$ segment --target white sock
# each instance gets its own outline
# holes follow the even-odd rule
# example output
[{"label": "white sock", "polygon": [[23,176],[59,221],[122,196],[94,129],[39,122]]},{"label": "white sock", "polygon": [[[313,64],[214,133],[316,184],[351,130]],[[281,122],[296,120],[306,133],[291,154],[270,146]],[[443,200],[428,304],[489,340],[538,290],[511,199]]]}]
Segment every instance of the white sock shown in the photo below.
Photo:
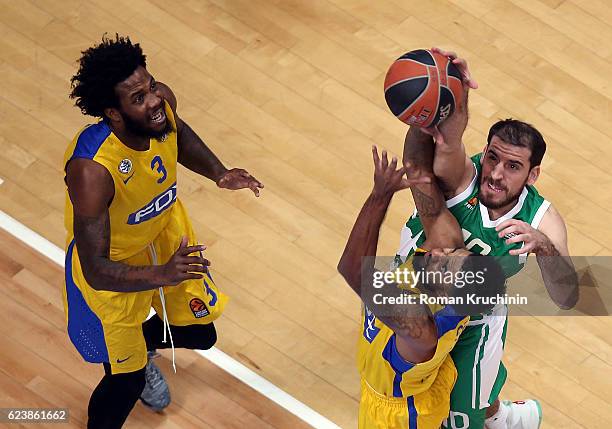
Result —
[{"label": "white sock", "polygon": [[496,414],[490,417],[485,420],[485,427],[488,429],[508,429],[507,423],[507,419],[509,412],[509,408],[500,401],[499,408]]}]

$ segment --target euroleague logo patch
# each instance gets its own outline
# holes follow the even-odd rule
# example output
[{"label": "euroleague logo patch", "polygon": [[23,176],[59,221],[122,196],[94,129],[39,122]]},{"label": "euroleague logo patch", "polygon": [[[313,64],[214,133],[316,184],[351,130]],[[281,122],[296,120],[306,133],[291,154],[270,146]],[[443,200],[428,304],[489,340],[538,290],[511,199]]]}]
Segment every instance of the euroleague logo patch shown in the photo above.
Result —
[{"label": "euroleague logo patch", "polygon": [[208,309],[205,304],[201,299],[198,298],[194,298],[190,300],[189,305],[191,309],[191,310],[196,318],[201,318],[206,316],[210,314]]},{"label": "euroleague logo patch", "polygon": [[118,168],[119,172],[123,174],[126,174],[130,172],[132,168],[132,164],[131,160],[126,158],[127,159],[124,159],[119,163]]}]

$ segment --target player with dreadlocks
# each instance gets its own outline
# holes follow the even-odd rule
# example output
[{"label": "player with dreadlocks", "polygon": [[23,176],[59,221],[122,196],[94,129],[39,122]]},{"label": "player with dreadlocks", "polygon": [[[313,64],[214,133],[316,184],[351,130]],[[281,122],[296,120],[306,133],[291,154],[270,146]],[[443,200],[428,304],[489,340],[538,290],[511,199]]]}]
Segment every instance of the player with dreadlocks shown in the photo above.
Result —
[{"label": "player with dreadlocks", "polygon": [[[64,163],[67,192],[65,211],[65,225],[67,229],[64,300],[70,339],[86,362],[103,363],[105,374],[91,396],[88,411],[88,428],[120,428],[138,399],[158,412],[170,403],[169,390],[160,370],[151,360],[158,348],[174,347],[209,349],[217,340],[213,322],[222,312],[227,298],[215,285],[203,254],[205,246],[198,244],[183,204],[177,197],[177,163],[215,182],[218,187],[232,190],[249,188],[258,196],[263,185],[243,169],[227,169],[193,130],[177,114],[177,101],[169,87],[155,80],[146,68],[146,58],[139,44],[133,44],[129,38],[117,35],[113,38],[103,37],[101,43],[82,52],[77,73],[72,79],[71,96],[84,114],[99,118],[99,122],[85,127],[79,131],[66,150]],[[152,306],[157,314],[146,320]]]}]

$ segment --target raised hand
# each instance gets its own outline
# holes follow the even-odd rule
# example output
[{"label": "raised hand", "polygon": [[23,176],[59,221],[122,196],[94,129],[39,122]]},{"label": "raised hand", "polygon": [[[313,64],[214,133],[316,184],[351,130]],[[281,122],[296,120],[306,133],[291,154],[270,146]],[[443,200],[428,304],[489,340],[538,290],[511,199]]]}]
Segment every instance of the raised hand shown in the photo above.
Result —
[{"label": "raised hand", "polygon": [[478,84],[472,77],[465,59],[457,57],[456,53],[452,51],[445,51],[434,46],[431,50],[449,58],[459,71],[462,77],[463,95],[461,103],[457,103],[453,113],[439,125],[423,129],[423,131],[433,137],[436,145],[441,146],[447,145],[452,149],[461,143],[461,138],[467,125],[468,119],[468,99],[469,89],[478,89]]},{"label": "raised hand", "polygon": [[467,62],[464,58],[459,58],[455,52],[451,51],[445,51],[437,47],[433,47],[430,51],[438,53],[449,58],[453,64],[457,67],[462,76],[462,81],[464,85],[464,89],[466,89],[465,86],[472,89],[478,89],[478,84],[471,76],[468,66]]},{"label": "raised hand", "polygon": [[[374,185],[373,194],[380,196],[390,196],[401,190],[417,184],[422,184],[431,183],[431,177],[427,176],[421,175],[419,170],[412,168],[408,165],[401,167],[397,170],[398,159],[394,156],[389,164],[386,150],[382,150],[382,158],[379,156],[377,146],[372,146],[373,159],[375,168],[374,175]],[[406,173],[410,168],[410,174],[405,177]]]},{"label": "raised hand", "polygon": [[203,277],[202,273],[206,272],[210,262],[206,259],[200,256],[189,256],[193,253],[200,252],[207,248],[203,245],[187,246],[188,242],[187,237],[183,237],[178,248],[167,263],[160,266],[160,282],[164,285],[176,285],[186,280],[193,279],[199,279]]},{"label": "raised hand", "polygon": [[246,170],[238,168],[234,168],[226,171],[217,181],[217,187],[233,190],[248,188],[252,190],[257,198],[259,195],[259,189],[263,189],[264,185],[248,173]]}]

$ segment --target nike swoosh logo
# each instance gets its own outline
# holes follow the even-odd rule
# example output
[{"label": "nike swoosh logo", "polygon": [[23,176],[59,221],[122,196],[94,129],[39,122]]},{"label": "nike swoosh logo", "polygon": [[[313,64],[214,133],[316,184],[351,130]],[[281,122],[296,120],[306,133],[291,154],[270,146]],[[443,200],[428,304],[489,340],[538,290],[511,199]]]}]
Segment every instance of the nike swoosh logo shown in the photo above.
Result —
[{"label": "nike swoosh logo", "polygon": [[124,180],[123,179],[124,184],[128,185],[127,184],[127,182],[134,176],[135,172],[134,173]]},{"label": "nike swoosh logo", "polygon": [[126,358],[124,359],[117,359],[117,363],[122,363],[128,360],[131,356],[131,355]]}]

